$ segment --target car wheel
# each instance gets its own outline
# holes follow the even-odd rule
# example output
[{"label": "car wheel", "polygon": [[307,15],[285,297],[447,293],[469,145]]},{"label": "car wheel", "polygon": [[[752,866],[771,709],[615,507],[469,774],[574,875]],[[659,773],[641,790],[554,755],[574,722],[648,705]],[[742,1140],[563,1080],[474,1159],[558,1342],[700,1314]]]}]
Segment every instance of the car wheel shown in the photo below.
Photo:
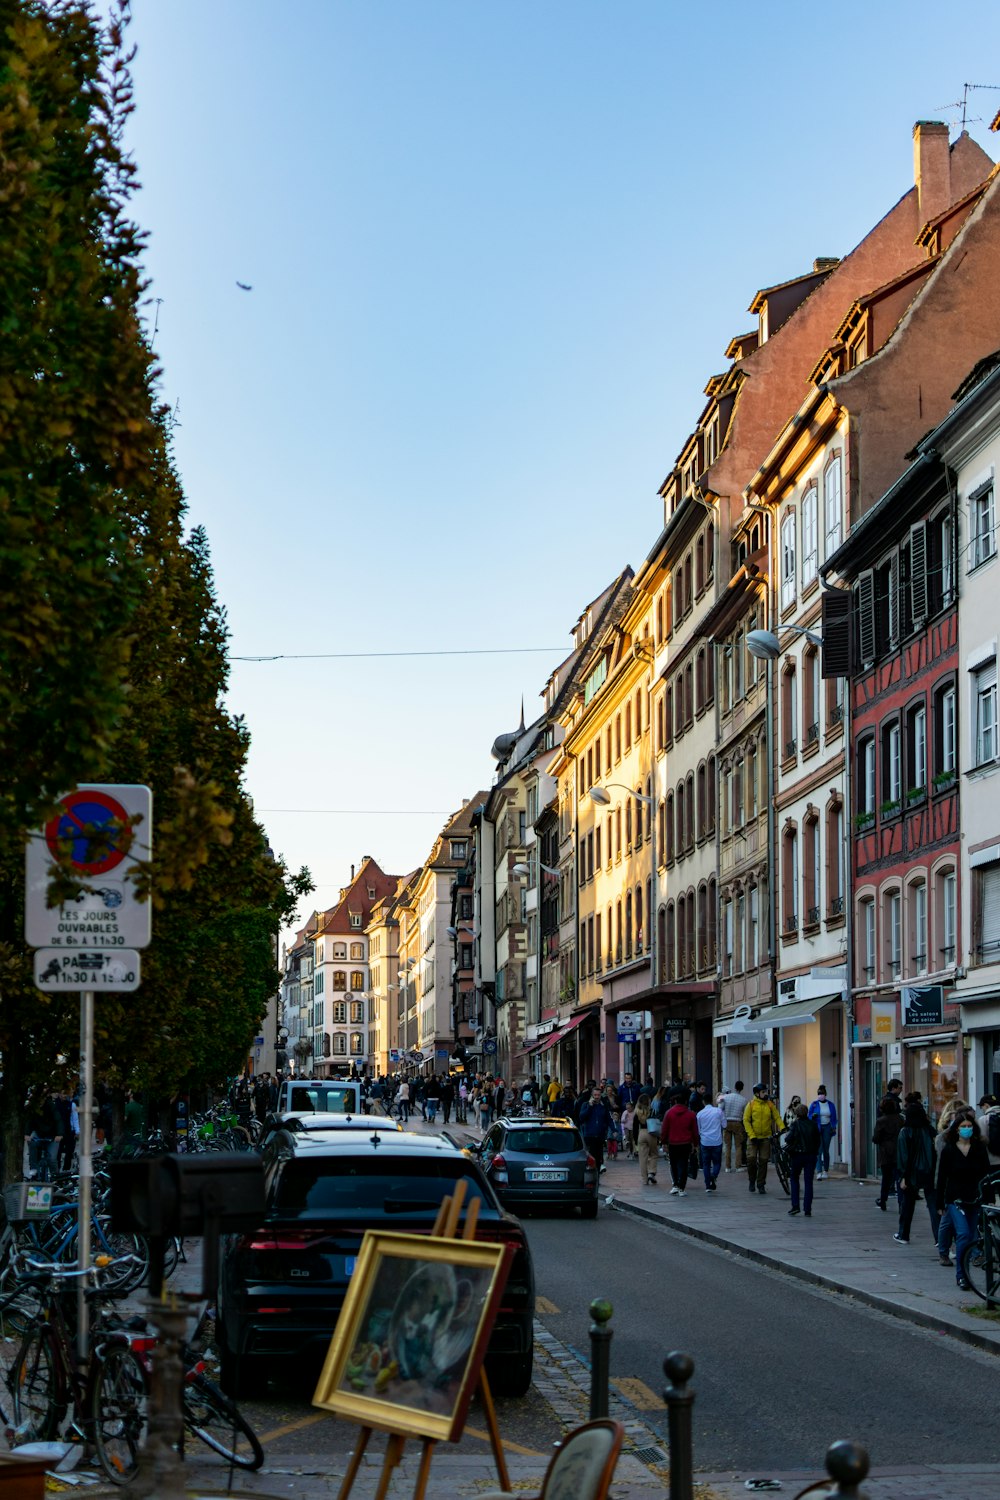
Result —
[{"label": "car wheel", "polygon": [[531,1387],[533,1364],[533,1348],[523,1354],[500,1356],[486,1361],[486,1369],[491,1391],[494,1395],[505,1397],[524,1397]]},{"label": "car wheel", "polygon": [[591,1202],[581,1205],[581,1217],[585,1219],[597,1219],[599,1204],[596,1198]]}]

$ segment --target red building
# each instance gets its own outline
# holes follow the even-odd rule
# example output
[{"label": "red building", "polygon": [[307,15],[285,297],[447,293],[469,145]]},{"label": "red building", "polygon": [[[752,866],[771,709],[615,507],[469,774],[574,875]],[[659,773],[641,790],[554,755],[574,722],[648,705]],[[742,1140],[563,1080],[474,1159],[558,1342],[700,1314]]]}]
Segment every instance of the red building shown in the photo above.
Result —
[{"label": "red building", "polygon": [[879,1101],[889,1077],[902,1077],[905,1090],[921,1089],[933,1120],[951,1095],[964,1093],[963,1060],[954,983],[961,964],[958,868],[960,864],[956,700],[958,637],[955,500],[945,467],[932,449],[921,453],[892,488],[858,522],[830,565],[850,587],[853,669],[851,685],[854,1046],[858,1049],[859,1161],[863,1163]]}]

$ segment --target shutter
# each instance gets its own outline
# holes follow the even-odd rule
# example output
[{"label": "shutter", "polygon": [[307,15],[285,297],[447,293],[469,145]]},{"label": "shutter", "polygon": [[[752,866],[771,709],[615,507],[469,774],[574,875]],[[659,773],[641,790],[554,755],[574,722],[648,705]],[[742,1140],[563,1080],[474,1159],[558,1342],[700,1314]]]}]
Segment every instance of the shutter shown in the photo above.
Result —
[{"label": "shutter", "polygon": [[898,552],[894,552],[888,562],[888,606],[889,640],[890,645],[896,645],[900,638],[900,569]]},{"label": "shutter", "polygon": [[867,665],[875,660],[875,601],[874,578],[872,571],[868,570],[860,575],[857,584],[858,632],[858,642],[862,664]]},{"label": "shutter", "polygon": [[910,527],[910,592],[911,614],[914,625],[926,620],[928,613],[927,561],[926,522],[921,522]]},{"label": "shutter", "polygon": [[1000,954],[1000,864],[984,867],[980,872],[981,910],[981,925],[979,941],[981,950],[980,961],[987,963],[995,961]]},{"label": "shutter", "polygon": [[823,678],[840,677],[850,677],[853,665],[853,613],[851,592],[843,589],[833,589],[822,592],[822,630],[821,674]]}]

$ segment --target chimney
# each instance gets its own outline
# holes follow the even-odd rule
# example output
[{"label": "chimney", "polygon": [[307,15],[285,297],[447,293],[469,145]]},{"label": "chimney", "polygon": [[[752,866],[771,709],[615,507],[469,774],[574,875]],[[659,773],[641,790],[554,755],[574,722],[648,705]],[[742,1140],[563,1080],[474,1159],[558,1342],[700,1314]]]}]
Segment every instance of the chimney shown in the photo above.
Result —
[{"label": "chimney", "polygon": [[355,866],[352,862],[351,867],[351,881],[353,882],[355,878]]},{"label": "chimney", "polygon": [[944,122],[918,121],[913,128],[914,152],[914,176],[917,193],[919,226],[923,226],[943,212],[951,204],[952,198],[950,179],[950,154],[948,126]]}]

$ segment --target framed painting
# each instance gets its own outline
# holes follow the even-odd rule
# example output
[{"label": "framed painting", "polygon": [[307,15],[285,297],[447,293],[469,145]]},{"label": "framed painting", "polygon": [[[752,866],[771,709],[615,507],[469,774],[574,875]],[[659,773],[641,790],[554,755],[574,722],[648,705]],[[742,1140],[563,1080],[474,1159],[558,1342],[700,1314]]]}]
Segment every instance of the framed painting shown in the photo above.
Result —
[{"label": "framed painting", "polygon": [[365,1426],[396,1433],[453,1442],[459,1440],[506,1281],[513,1246],[455,1239],[372,1231],[366,1232],[312,1403]]}]

